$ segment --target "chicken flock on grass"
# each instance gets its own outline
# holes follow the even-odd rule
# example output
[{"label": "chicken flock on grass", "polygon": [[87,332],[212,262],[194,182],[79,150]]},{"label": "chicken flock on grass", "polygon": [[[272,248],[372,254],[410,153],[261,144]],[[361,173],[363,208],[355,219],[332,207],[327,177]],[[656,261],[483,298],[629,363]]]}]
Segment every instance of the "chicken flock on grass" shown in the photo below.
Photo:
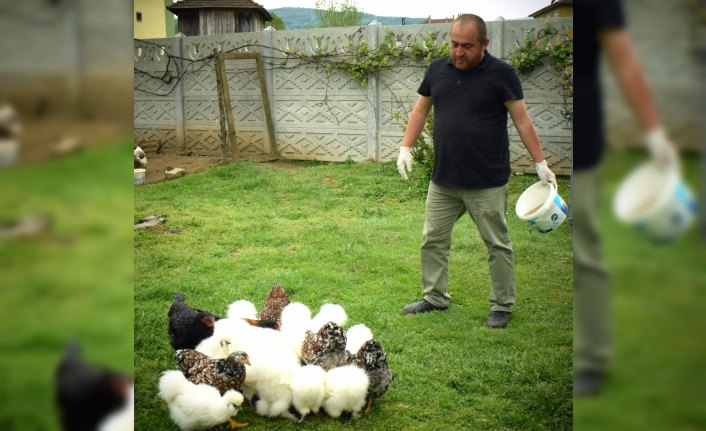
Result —
[{"label": "chicken flock on grass", "polygon": [[324,411],[327,415],[336,418],[349,413],[354,419],[364,410],[368,414],[372,403],[384,394],[395,377],[388,365],[386,353],[367,326],[358,324],[344,330],[349,317],[339,304],[324,304],[313,318],[310,308],[299,302],[291,302],[288,293],[276,283],[267,294],[262,311],[258,314],[252,301],[238,300],[230,304],[225,317],[220,318],[209,312],[191,308],[184,303],[183,295],[179,292],[169,311],[169,333],[178,369],[165,372],[160,379],[159,396],[167,402],[172,420],[183,430],[207,429],[221,423],[228,423],[231,428],[246,426],[233,420],[245,399],[261,417],[282,417],[301,422],[309,415]]}]

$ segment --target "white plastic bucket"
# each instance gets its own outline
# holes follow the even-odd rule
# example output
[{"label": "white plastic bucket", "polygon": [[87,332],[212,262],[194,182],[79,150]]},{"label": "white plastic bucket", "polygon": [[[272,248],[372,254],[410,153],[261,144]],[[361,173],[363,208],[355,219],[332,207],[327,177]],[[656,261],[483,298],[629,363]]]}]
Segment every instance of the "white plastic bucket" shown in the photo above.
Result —
[{"label": "white plastic bucket", "polygon": [[134,171],[134,185],[140,185],[144,184],[145,180],[146,169],[139,168],[135,168]]},{"label": "white plastic bucket", "polygon": [[682,179],[677,168],[660,166],[651,160],[636,168],[623,180],[614,196],[613,208],[617,218],[641,231],[654,242],[667,242],[673,240],[694,222],[697,210],[697,203],[691,191]]},{"label": "white plastic bucket", "polygon": [[8,166],[12,165],[16,162],[18,151],[18,141],[14,138],[0,138],[0,167]]},{"label": "white plastic bucket", "polygon": [[525,190],[520,196],[516,204],[516,213],[519,218],[528,222],[533,228],[542,233],[547,233],[552,231],[559,227],[566,218],[568,214],[568,207],[557,191],[556,184],[552,183],[542,184],[542,182],[537,182]]}]

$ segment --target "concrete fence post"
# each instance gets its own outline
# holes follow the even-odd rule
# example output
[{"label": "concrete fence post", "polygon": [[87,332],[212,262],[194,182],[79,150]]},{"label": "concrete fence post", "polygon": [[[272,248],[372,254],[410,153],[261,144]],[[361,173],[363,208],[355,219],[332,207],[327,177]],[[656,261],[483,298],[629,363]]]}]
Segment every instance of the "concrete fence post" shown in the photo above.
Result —
[{"label": "concrete fence post", "polygon": [[[368,77],[367,88],[367,121],[368,125],[367,140],[367,158],[372,160],[379,161],[379,138],[378,133],[380,117],[379,100],[378,77],[373,75]],[[366,43],[371,51],[375,50],[379,48],[379,32],[383,29],[378,21],[374,20],[368,24],[367,38]]]},{"label": "concrete fence post", "polygon": [[[184,81],[182,78],[179,82],[175,91],[175,108],[176,128],[175,132],[177,148],[183,152],[186,148],[186,135],[185,112]],[[176,60],[178,63],[179,71],[183,71],[185,66],[184,64],[183,39],[183,33],[179,33],[175,36],[174,55],[180,57]]]},{"label": "concrete fence post", "polygon": [[[276,111],[274,94],[275,90],[273,79],[274,79],[274,69],[275,59],[274,61],[275,52],[272,48],[274,37],[275,27],[267,26],[262,33],[261,46],[262,44],[262,56],[265,80],[269,102],[270,110],[272,117],[272,126],[274,130],[274,136],[276,141],[277,127],[276,117],[275,113]],[[277,146],[275,141],[275,148]]]}]

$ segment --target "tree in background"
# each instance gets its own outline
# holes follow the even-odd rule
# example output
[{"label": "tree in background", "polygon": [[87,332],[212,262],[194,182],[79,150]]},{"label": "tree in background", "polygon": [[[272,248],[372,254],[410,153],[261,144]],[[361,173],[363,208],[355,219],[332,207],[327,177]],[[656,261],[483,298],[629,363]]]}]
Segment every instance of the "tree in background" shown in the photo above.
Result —
[{"label": "tree in background", "polygon": [[319,21],[318,27],[335,27],[360,26],[362,21],[363,12],[358,10],[354,0],[342,0],[340,3],[336,0],[317,0],[315,6],[315,14]]},{"label": "tree in background", "polygon": [[272,26],[275,30],[286,30],[286,27],[284,22],[281,17],[276,14],[272,12],[270,12],[270,16],[271,15],[273,19],[272,20],[267,22],[267,26],[268,25]]}]

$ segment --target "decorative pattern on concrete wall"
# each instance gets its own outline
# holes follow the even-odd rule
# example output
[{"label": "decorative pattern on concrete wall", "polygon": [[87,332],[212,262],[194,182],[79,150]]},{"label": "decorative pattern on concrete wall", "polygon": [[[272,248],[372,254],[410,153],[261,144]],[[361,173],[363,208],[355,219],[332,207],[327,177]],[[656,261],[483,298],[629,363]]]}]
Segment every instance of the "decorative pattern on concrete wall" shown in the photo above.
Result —
[{"label": "decorative pattern on concrete wall", "polygon": [[[266,81],[279,155],[292,159],[311,159],[327,161],[366,160],[388,161],[396,159],[407,117],[418,97],[416,91],[425,71],[423,66],[396,67],[371,78],[364,89],[346,72],[327,73],[323,67],[312,64],[300,64],[292,54],[302,53],[309,55],[334,52],[344,56],[365,42],[371,50],[380,44],[389,30],[393,32],[399,46],[421,42],[432,34],[439,44],[449,39],[449,24],[383,27],[375,25],[361,27],[276,31],[135,41],[135,68],[155,76],[163,76],[168,63],[173,80],[158,81],[142,73],[135,74],[135,139],[159,139],[178,151],[190,151],[194,154],[220,154],[220,124],[214,64],[212,59],[203,60],[217,50],[223,52],[259,52],[263,54]],[[556,86],[556,73],[548,66],[522,79],[526,103],[540,135],[547,159],[556,173],[569,174],[571,165],[571,131],[563,115],[562,98]],[[262,155],[269,151],[260,87],[254,60],[226,60],[226,68],[240,153],[245,157]],[[544,26],[543,20],[489,22],[490,52],[501,59],[512,51],[514,37],[526,29]],[[511,143],[511,161],[514,170],[531,172],[535,169],[509,120]],[[182,59],[170,61],[167,52]],[[571,20],[563,19],[559,25],[571,25]],[[181,81],[176,78],[186,70]]]}]

